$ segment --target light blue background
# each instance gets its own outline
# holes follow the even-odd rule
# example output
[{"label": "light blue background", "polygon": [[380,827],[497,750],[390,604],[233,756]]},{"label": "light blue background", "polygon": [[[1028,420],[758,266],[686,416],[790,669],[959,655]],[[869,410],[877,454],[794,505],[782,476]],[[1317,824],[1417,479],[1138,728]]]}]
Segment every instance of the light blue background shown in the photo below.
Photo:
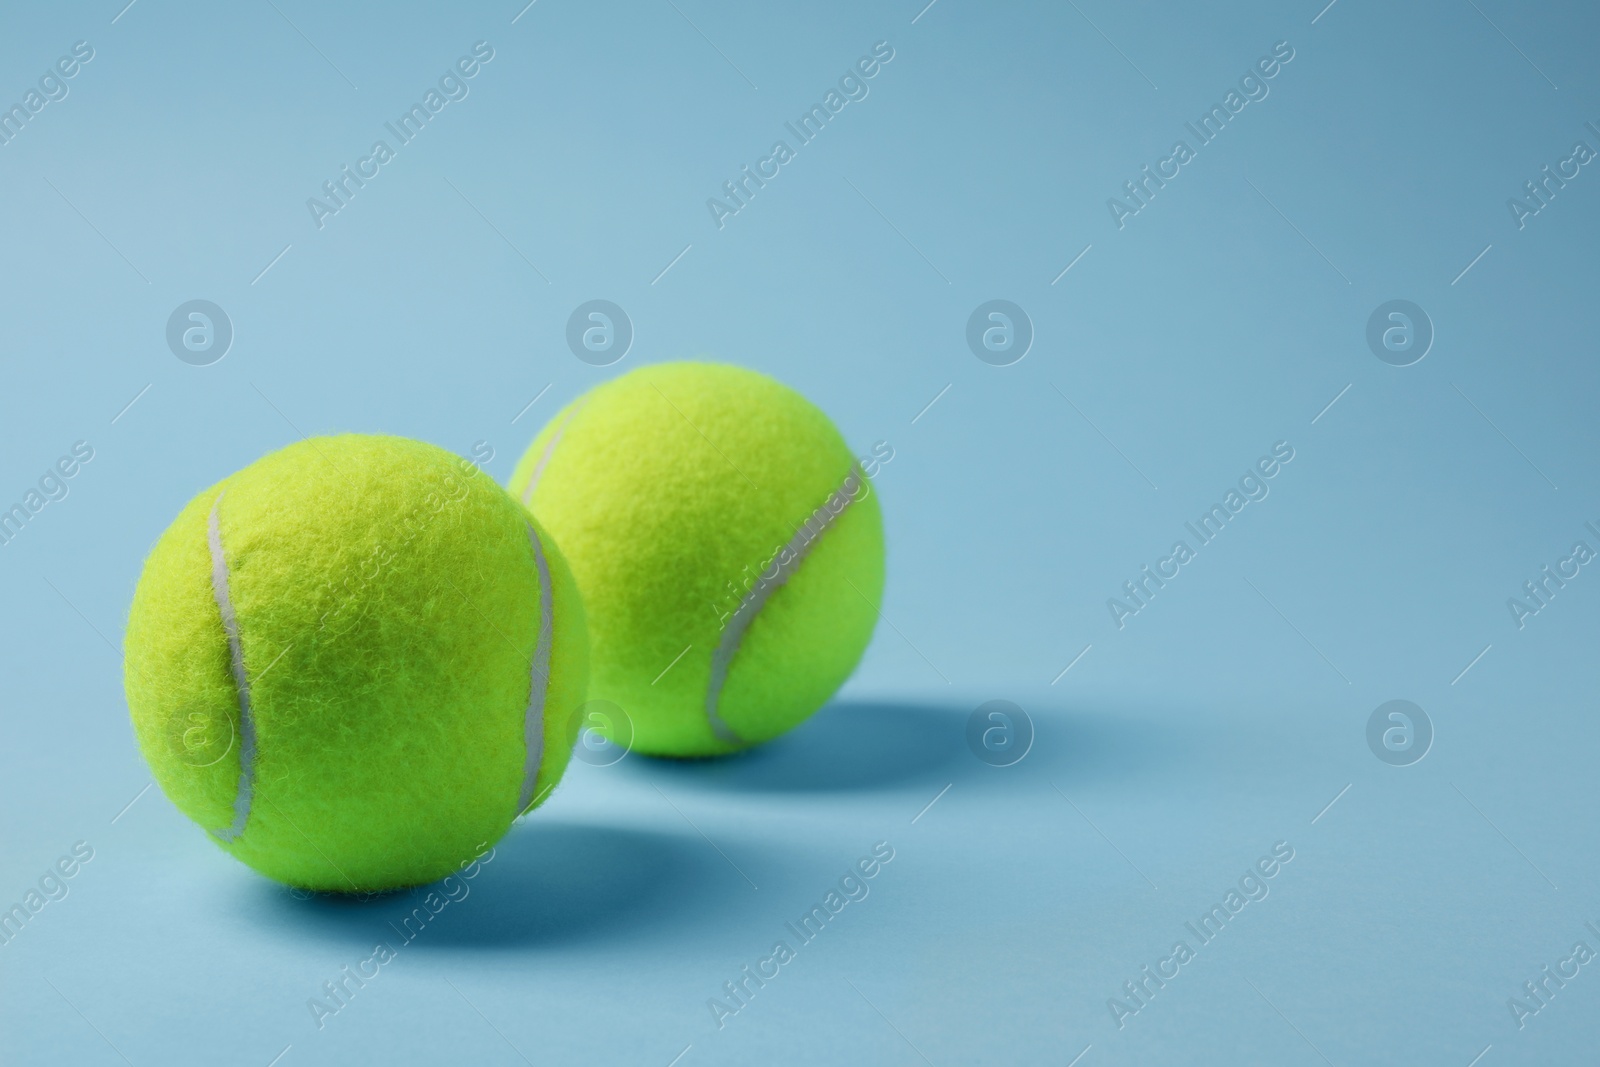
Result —
[{"label": "light blue background", "polygon": [[[909,3],[744,5],[696,0],[490,5],[210,5],[114,0],[3,16],[0,100],[14,101],[78,39],[96,56],[0,155],[4,220],[0,502],[10,504],[80,438],[96,456],[1,554],[0,904],[9,906],[80,839],[95,856],[0,955],[0,1060],[22,1064],[624,1063],[1125,1064],[1579,1064],[1600,1039],[1600,974],[1587,967],[1520,1030],[1506,1002],[1600,923],[1600,838],[1594,826],[1600,577],[1587,568],[1519,631],[1505,601],[1600,521],[1595,424],[1599,173],[1589,166],[1519,231],[1505,202],[1600,120],[1592,8],[1486,0],[1186,5]],[[118,651],[128,603],[146,550],[194,492],[300,435],[353,430],[413,435],[463,453],[487,441],[501,480],[544,419],[588,386],[643,363],[705,354],[777,374],[831,413],[856,448],[886,439],[896,455],[878,478],[891,546],[884,626],[840,698],[785,741],[721,764],[586,766],[503,842],[472,888],[320,1031],[305,1004],[415,903],[300,901],[226,857],[152,788],[126,718]],[[1123,630],[1104,603],[1280,439],[1296,459]],[[496,57],[399,157],[319,231],[304,204],[480,39]],[[870,890],[720,1030],[705,1005],[879,840],[896,850]],[[1297,858],[1123,1030],[1106,1004],[1278,840]],[[881,39],[896,58],[720,232],[704,204]],[[1296,51],[1269,88],[1120,231],[1105,205],[1281,39]],[[997,296],[1022,305],[1038,333],[1026,359],[1001,369],[976,360],[962,336],[972,308]],[[584,365],[564,345],[566,316],[593,297],[626,307],[638,339],[614,368]],[[1038,737],[1015,767],[985,766],[962,740],[971,710],[998,697],[1028,710]],[[1438,332],[1425,360],[1396,369],[1367,350],[1367,316],[1394,297],[1421,304]],[[1391,768],[1366,748],[1368,714],[1394,697],[1422,705],[1438,735],[1421,763]],[[166,349],[167,315],[194,297],[226,308],[237,336],[221,363],[193,368]]]}]

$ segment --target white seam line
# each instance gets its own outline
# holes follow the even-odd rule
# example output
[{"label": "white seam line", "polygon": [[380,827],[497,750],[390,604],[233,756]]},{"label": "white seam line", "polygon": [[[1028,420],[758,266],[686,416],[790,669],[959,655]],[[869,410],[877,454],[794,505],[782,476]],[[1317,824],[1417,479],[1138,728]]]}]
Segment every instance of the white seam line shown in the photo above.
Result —
[{"label": "white seam line", "polygon": [[580,400],[570,413],[559,423],[537,462],[522,496],[522,501],[525,507],[530,507],[536,487],[555,449],[571,422],[587,402],[587,397]]},{"label": "white seam line", "polygon": [[719,710],[720,697],[729,670],[741,646],[745,632],[775,590],[785,584],[797,570],[811,549],[857,497],[856,490],[866,484],[860,470],[853,466],[840,487],[832,492],[824,503],[808,516],[778,555],[773,578],[769,581],[762,574],[756,588],[748,593],[729,620],[711,660],[711,670],[706,697],[706,716],[714,735],[726,744],[741,745],[748,743],[721,717]]},{"label": "white seam line", "polygon": [[220,533],[219,506],[224,493],[219,493],[208,515],[207,540],[212,565],[211,576],[213,592],[228,643],[231,671],[237,695],[240,714],[240,773],[234,804],[233,825],[213,832],[223,841],[234,841],[242,834],[250,814],[253,795],[255,736],[248,675],[244,663],[237,619],[228,589],[229,575]]},{"label": "white seam line", "polygon": [[524,776],[516,814],[520,815],[529,809],[535,797],[535,790],[543,752],[544,712],[549,686],[549,670],[553,640],[553,593],[550,570],[538,533],[530,522],[527,526],[529,539],[533,549],[539,581],[539,630],[530,673],[530,690],[524,723],[525,757]]}]

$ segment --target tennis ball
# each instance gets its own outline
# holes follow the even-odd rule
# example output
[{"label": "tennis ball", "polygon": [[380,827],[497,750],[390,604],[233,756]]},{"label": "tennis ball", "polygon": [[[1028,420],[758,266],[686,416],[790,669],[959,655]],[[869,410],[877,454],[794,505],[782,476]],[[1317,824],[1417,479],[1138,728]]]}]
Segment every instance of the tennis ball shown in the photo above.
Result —
[{"label": "tennis ball", "polygon": [[591,639],[591,697],[613,702],[631,717],[634,749],[650,755],[703,756],[733,752],[779,735],[807,718],[830,697],[855,668],[873,633],[884,582],[884,546],[880,506],[865,473],[828,417],[799,394],[765,375],[725,365],[684,362],[648,366],[597,387],[568,405],[539,433],[513,474],[509,487],[563,547],[585,601]]},{"label": "tennis ball", "polygon": [[125,689],[139,745],[164,793],[228,852],[267,876],[302,888],[342,892],[375,891],[436,881],[482,851],[557,784],[570,757],[587,675],[587,637],[577,589],[553,541],[504,490],[470,464],[434,446],[395,437],[349,435],[309,439],[271,454],[194,497],[153,548],[133,597],[125,640]]}]

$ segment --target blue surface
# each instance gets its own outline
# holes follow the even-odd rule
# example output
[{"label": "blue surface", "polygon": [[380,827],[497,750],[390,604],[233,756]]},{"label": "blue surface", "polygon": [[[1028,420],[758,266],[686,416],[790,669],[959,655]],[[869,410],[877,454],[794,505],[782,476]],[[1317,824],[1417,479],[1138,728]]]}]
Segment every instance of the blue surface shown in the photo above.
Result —
[{"label": "blue surface", "polygon": [[[0,39],[0,101],[19,100],[79,40],[94,53],[0,150],[6,221],[0,505],[10,506],[80,440],[94,452],[1,550],[0,905],[55,894],[0,951],[0,1059],[9,1064],[635,1063],[666,1064],[1577,1064],[1600,1038],[1600,967],[1569,962],[1576,942],[1599,948],[1600,844],[1594,823],[1600,577],[1587,565],[1520,627],[1507,602],[1580,541],[1599,551],[1595,262],[1600,173],[1587,163],[1521,226],[1506,202],[1600,127],[1592,8],[1488,1],[1184,5],[807,4],[780,11],[704,0],[339,8],[288,0],[228,7],[119,0],[7,13]],[[703,354],[773,372],[833,414],[854,446],[893,445],[878,480],[891,544],[884,626],[839,699],[786,739],[724,763],[584,765],[339,1011],[318,1021],[309,1005],[424,899],[300,900],[229,859],[152,788],[127,723],[119,642],[143,554],[192,493],[300,435],[350,430],[407,434],[480,456],[501,480],[543,420],[586,387],[645,362]],[[879,41],[894,58],[720,230],[706,206]],[[306,204],[481,40],[494,57],[320,229]],[[1294,57],[1120,229],[1109,204],[1280,41]],[[591,298],[619,303],[637,332],[626,358],[598,369],[567,350],[567,316]],[[967,347],[967,317],[992,298],[1020,304],[1036,334],[1025,359],[997,368]],[[225,359],[194,367],[167,348],[167,318],[193,298],[220,304],[236,332]],[[996,698],[1021,705],[1037,734],[1020,763],[991,767],[966,742],[972,710]],[[1368,349],[1368,316],[1396,298],[1423,307],[1436,333],[1425,359],[1396,367]],[[1416,702],[1435,731],[1424,759],[1395,767],[1368,749],[1368,717],[1395,698]],[[786,931],[881,841],[894,855],[810,944]],[[1281,441],[1294,454],[1208,545],[1186,530]],[[1294,853],[1208,944],[1188,930],[1277,845]],[[1120,629],[1106,603],[1183,538],[1196,553]],[[795,955],[733,1015],[707,1006],[783,939]],[[1142,1006],[1123,991],[1184,940],[1193,954]]]}]

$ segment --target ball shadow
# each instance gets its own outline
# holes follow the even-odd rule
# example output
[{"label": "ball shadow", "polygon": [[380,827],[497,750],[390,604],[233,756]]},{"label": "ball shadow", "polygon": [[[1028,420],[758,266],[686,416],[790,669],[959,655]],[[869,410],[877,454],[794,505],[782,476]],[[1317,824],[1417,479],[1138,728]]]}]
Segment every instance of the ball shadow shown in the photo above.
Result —
[{"label": "ball shadow", "polygon": [[1201,749],[1204,744],[1193,728],[1179,723],[1135,715],[1100,712],[1069,711],[1049,720],[1041,729],[1039,742],[1051,754],[1049,771],[1063,783],[1113,781],[1130,783],[1168,771]]},{"label": "ball shadow", "polygon": [[1026,751],[1012,763],[1007,755],[983,751],[982,723],[973,729],[974,708],[845,701],[827,704],[813,718],[785,736],[731,757],[691,760],[662,759],[630,755],[617,769],[665,785],[773,793],[819,793],[934,788],[968,780],[989,787],[1017,786],[1037,776],[1058,776],[1062,781],[1137,780],[1171,766],[1202,743],[1178,724],[1137,714],[1077,710],[1030,703],[1027,711],[1033,733]]},{"label": "ball shadow", "polygon": [[841,701],[828,704],[791,733],[730,757],[689,760],[651,758],[632,754],[621,765],[629,773],[670,782],[749,791],[822,793],[884,789],[954,774],[967,763],[976,763],[963,741],[967,712],[949,708],[890,703]]},{"label": "ball shadow", "polygon": [[305,894],[264,882],[264,908],[271,923],[370,948],[374,941],[384,941],[396,949],[516,949],[578,943],[592,944],[625,937],[635,943],[659,930],[681,931],[734,916],[746,903],[743,883],[699,836],[581,823],[526,822],[515,827],[481,862],[475,877],[453,876],[429,885],[363,898],[325,894]]},{"label": "ball shadow", "polygon": [[625,937],[635,944],[650,931],[670,928],[677,933],[737,912],[745,886],[699,835],[578,823],[529,822],[516,827],[498,847],[495,863],[483,870],[456,914],[428,943],[440,947],[513,947],[582,941],[589,944]]}]

